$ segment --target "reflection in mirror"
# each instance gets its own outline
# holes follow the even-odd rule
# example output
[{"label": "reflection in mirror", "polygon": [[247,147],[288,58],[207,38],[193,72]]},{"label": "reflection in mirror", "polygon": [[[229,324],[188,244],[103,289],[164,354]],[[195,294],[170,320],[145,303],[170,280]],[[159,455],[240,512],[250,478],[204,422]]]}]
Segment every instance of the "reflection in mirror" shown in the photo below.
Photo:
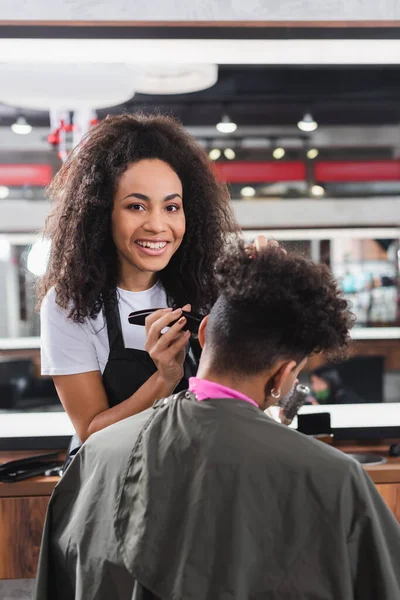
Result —
[{"label": "reflection in mirror", "polygon": [[[327,374],[314,371],[327,362],[321,357],[310,359],[303,381],[313,388],[313,401],[322,407],[342,401],[376,403],[400,401],[400,358],[398,350],[400,330],[398,290],[400,229],[392,227],[400,188],[396,155],[398,143],[398,114],[387,110],[388,101],[396,104],[398,93],[400,67],[324,65],[279,67],[268,65],[205,65],[212,78],[203,78],[203,89],[181,89],[183,74],[172,65],[163,68],[161,75],[152,69],[152,84],[140,87],[138,78],[126,78],[126,64],[114,71],[114,86],[104,86],[103,66],[85,67],[83,77],[75,68],[29,65],[23,76],[36,79],[41,72],[49,86],[42,87],[41,106],[34,105],[35,89],[26,85],[17,107],[0,103],[1,116],[0,163],[3,167],[0,194],[0,388],[0,410],[36,410],[40,403],[44,410],[60,409],[51,379],[40,379],[40,331],[34,296],[35,278],[42,273],[47,247],[34,245],[50,208],[43,191],[81,135],[108,114],[161,110],[176,115],[206,150],[222,180],[227,181],[237,214],[243,215],[242,227],[277,228],[273,231],[260,231],[310,258],[326,263],[340,280],[345,295],[352,303],[357,322],[352,334],[358,354],[347,363],[333,367],[338,373],[327,382]],[[313,133],[300,130],[296,124],[310,109],[319,126]],[[215,127],[226,111],[237,126],[231,133],[221,133]],[[10,128],[22,115],[33,128],[29,135],[18,135]],[[51,101],[65,88],[73,91],[69,105],[64,107]],[[54,86],[54,71],[58,79],[78,76],[80,85]],[[3,211],[6,204],[13,209],[14,223],[11,229]],[[384,226],[379,231],[362,229],[378,222]],[[86,75],[100,85],[95,95]],[[367,89],[375,97],[374,108],[363,91]],[[193,66],[183,71],[193,79],[191,70],[202,76]],[[375,222],[371,216],[379,203],[379,218]],[[20,66],[13,83],[21,86]],[[244,231],[251,241],[258,232]],[[100,92],[106,99],[100,107]],[[60,98],[64,103],[67,97],[63,91]]]},{"label": "reflection in mirror", "polygon": [[332,243],[332,262],[333,272],[340,281],[346,299],[351,302],[353,311],[357,318],[356,327],[369,326],[393,326],[399,324],[398,300],[399,262],[399,239],[357,239],[345,238]]}]

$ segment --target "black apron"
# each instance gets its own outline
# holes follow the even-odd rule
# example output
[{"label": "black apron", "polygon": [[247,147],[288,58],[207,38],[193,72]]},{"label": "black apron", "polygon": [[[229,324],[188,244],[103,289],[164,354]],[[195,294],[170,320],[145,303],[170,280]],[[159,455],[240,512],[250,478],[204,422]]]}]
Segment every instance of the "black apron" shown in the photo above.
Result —
[{"label": "black apron", "polygon": [[[117,299],[112,305],[104,308],[104,316],[107,326],[108,339],[110,348],[108,360],[102,376],[103,383],[107,396],[110,408],[117,405],[130,397],[158,370],[147,351],[125,347],[123,337],[121,323]],[[189,344],[189,350],[186,354],[184,365],[184,376],[175,389],[173,393],[188,389],[188,378],[196,375],[201,351],[198,341],[191,338]],[[79,437],[75,434],[71,439],[67,452],[67,457],[63,468],[63,472],[82,445]]]}]

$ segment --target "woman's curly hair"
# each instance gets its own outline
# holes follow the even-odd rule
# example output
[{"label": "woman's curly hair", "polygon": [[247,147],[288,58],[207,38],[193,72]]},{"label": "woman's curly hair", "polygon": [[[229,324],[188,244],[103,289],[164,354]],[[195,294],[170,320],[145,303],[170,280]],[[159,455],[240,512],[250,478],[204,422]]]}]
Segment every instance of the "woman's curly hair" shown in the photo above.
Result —
[{"label": "woman's curly hair", "polygon": [[50,288],[55,287],[57,304],[68,311],[69,318],[80,323],[87,317],[95,318],[105,303],[114,302],[119,273],[118,257],[111,233],[111,216],[114,196],[119,179],[130,165],[142,159],[158,159],[168,163],[182,181],[186,229],[183,242],[159,277],[166,291],[169,305],[182,306],[188,302],[192,304],[192,311],[206,313],[216,299],[215,263],[224,246],[227,234],[238,228],[231,212],[229,195],[226,188],[218,183],[206,153],[191,135],[174,118],[158,115],[125,114],[107,118],[94,127],[71,154],[49,186],[49,196],[55,203],[55,207],[46,224],[45,234],[51,241],[51,251],[47,271],[39,283],[38,292],[40,303]]},{"label": "woman's curly hair", "polygon": [[253,374],[270,367],[278,357],[300,360],[315,353],[323,352],[336,359],[345,357],[350,341],[349,331],[354,323],[354,317],[331,272],[327,266],[315,263],[299,254],[283,252],[281,248],[268,246],[258,252],[249,251],[243,244],[236,244],[229,248],[217,264],[216,269],[220,295],[210,314],[206,335],[213,352],[213,367],[222,372],[233,371],[241,373]]}]

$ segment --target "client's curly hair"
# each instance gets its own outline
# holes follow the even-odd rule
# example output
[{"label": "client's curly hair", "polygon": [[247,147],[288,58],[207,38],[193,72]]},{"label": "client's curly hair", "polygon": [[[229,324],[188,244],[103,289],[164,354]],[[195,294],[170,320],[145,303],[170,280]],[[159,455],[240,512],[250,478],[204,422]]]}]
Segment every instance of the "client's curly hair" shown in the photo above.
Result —
[{"label": "client's curly hair", "polygon": [[355,320],[329,269],[324,264],[317,264],[299,254],[291,253],[285,254],[281,248],[268,246],[257,253],[247,250],[242,243],[229,249],[217,265],[217,276],[220,288],[220,295],[210,314],[206,336],[213,353],[213,368],[221,372],[234,371],[241,373],[254,374],[268,368],[278,358],[292,358],[298,361],[317,352],[327,353],[331,358],[343,358],[350,342],[349,331]]},{"label": "client's curly hair", "polygon": [[214,268],[225,242],[226,234],[237,228],[231,212],[229,196],[226,187],[219,184],[213,171],[206,153],[191,135],[173,118],[159,115],[147,116],[135,114],[126,114],[107,118],[94,127],[68,158],[49,187],[49,195],[55,202],[55,208],[46,225],[45,234],[52,242],[48,269],[38,286],[39,303],[50,288],[55,286],[57,304],[67,310],[70,318],[80,323],[87,317],[95,317],[106,303],[114,301],[119,271],[117,255],[111,232],[111,217],[114,193],[120,177],[131,164],[142,159],[158,159],[168,163],[181,179],[186,220],[186,232],[181,245],[159,277],[166,291],[170,305],[182,306],[189,302],[193,311],[205,313],[216,299],[217,291]]}]

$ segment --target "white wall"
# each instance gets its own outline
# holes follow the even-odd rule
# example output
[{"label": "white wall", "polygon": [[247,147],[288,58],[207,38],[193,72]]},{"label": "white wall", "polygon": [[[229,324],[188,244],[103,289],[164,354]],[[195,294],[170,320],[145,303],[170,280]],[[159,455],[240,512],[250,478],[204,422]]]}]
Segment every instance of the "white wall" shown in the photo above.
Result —
[{"label": "white wall", "polygon": [[234,206],[236,216],[242,228],[260,228],[265,227],[269,228],[280,227],[288,228],[303,227],[345,227],[368,226],[395,226],[400,224],[400,198],[375,198],[323,200],[284,200],[280,201],[270,200],[235,201]]},{"label": "white wall", "polygon": [[[325,227],[389,226],[395,226],[400,225],[400,198],[373,197],[369,198],[327,200],[258,200],[234,201],[234,210],[239,223],[244,228],[270,228]],[[31,201],[16,200],[12,201],[0,201],[0,233],[12,232],[19,233],[40,231],[44,227],[45,221],[50,209],[50,203],[46,201]]]}]

